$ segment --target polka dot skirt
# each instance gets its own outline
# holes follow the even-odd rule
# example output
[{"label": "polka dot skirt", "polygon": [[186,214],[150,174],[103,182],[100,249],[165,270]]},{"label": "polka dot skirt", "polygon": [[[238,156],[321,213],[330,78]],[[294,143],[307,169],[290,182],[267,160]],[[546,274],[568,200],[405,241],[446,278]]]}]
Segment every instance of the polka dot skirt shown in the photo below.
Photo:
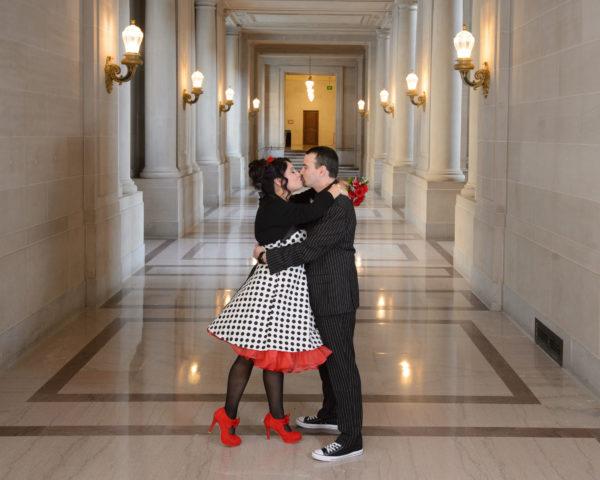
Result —
[{"label": "polka dot skirt", "polygon": [[[271,275],[266,265],[259,264],[216,319],[208,326],[208,331],[218,338],[243,349],[258,351],[303,352],[321,348],[323,344],[315,324],[309,301],[307,281],[304,266],[294,266],[275,274]],[[306,238],[306,231],[299,230],[286,240],[266,245],[266,250],[301,242]]]}]

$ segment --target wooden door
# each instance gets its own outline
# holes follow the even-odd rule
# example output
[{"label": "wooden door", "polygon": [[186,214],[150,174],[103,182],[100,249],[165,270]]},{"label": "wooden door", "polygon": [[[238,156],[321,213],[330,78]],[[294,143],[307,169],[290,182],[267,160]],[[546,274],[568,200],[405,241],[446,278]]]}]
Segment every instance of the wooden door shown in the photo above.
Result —
[{"label": "wooden door", "polygon": [[318,139],[318,134],[319,112],[312,110],[303,110],[303,145],[315,146],[319,144]]}]

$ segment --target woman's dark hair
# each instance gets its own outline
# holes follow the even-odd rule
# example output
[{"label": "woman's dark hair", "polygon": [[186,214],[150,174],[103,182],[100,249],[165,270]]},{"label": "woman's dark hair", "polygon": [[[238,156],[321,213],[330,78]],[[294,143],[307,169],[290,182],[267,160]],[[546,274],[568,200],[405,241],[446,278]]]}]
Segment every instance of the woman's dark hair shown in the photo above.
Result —
[{"label": "woman's dark hair", "polygon": [[274,179],[278,178],[282,179],[282,187],[286,192],[291,193],[287,188],[288,179],[284,176],[290,162],[288,158],[282,157],[278,157],[269,162],[264,159],[255,160],[249,164],[249,175],[255,188],[267,195],[275,193]]}]

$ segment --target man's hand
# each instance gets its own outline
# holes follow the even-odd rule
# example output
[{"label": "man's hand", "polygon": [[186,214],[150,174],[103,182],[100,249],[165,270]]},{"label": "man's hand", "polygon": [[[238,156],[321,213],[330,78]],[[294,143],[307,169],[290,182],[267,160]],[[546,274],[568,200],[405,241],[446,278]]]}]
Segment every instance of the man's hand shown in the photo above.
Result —
[{"label": "man's hand", "polygon": [[256,244],[253,253],[253,258],[257,260],[258,262],[258,256],[259,256],[261,252],[265,252],[265,251],[264,247],[260,246],[261,245]]}]

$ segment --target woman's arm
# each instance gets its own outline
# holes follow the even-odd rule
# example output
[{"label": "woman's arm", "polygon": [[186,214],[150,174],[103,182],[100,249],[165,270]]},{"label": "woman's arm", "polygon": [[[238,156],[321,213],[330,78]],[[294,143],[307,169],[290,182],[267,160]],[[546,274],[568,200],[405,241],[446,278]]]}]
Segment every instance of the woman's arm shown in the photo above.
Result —
[{"label": "woman's arm", "polygon": [[302,204],[306,204],[311,202],[315,197],[318,193],[313,189],[312,188],[300,193],[291,195],[289,199],[290,203]]},{"label": "woman's arm", "polygon": [[327,190],[317,194],[313,203],[306,204],[302,203],[280,202],[278,205],[278,210],[276,214],[276,218],[273,218],[274,223],[285,226],[290,225],[295,225],[304,224],[321,218],[333,203],[335,199],[341,194],[341,188],[334,184]]}]

